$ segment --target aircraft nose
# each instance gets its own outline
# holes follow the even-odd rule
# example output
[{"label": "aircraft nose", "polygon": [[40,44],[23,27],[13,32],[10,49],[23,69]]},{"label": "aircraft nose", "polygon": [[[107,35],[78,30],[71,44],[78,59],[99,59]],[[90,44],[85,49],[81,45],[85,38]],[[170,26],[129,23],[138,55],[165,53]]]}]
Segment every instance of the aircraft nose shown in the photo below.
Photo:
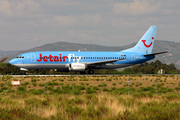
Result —
[{"label": "aircraft nose", "polygon": [[9,65],[10,64],[12,65],[16,63],[16,59],[13,59],[9,61]]}]

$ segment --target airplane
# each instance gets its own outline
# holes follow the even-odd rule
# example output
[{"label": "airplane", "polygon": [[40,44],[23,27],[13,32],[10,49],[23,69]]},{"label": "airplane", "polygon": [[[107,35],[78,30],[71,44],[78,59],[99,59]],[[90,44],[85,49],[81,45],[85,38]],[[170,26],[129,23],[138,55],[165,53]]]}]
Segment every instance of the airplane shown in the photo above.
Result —
[{"label": "airplane", "polygon": [[155,53],[152,53],[153,46],[157,29],[157,26],[151,26],[135,46],[131,48],[122,51],[110,52],[104,51],[106,52],[80,51],[44,51],[32,52],[24,53],[19,55],[15,58],[9,61],[10,64],[20,68],[20,70],[28,71],[28,69],[55,69],[60,72],[77,71],[83,73],[84,73],[87,69],[89,74],[93,74],[94,73],[93,69],[113,69],[131,66],[137,64],[141,64],[149,60],[154,59],[156,54],[157,55],[167,53],[167,51]]}]

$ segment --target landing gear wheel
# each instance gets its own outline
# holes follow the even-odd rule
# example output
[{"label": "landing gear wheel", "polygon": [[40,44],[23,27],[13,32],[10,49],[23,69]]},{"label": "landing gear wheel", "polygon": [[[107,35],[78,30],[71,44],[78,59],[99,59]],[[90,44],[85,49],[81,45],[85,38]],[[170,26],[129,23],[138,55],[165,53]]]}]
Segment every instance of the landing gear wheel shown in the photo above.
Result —
[{"label": "landing gear wheel", "polygon": [[89,70],[88,73],[90,74],[94,74],[94,71],[93,70]]}]

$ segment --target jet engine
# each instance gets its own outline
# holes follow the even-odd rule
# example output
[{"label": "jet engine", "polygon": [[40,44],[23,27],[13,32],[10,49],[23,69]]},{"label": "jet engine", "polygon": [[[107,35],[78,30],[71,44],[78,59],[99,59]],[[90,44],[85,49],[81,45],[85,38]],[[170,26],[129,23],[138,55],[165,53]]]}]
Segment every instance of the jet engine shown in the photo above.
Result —
[{"label": "jet engine", "polygon": [[85,71],[86,67],[86,64],[80,63],[72,63],[70,64],[69,65],[69,71]]}]

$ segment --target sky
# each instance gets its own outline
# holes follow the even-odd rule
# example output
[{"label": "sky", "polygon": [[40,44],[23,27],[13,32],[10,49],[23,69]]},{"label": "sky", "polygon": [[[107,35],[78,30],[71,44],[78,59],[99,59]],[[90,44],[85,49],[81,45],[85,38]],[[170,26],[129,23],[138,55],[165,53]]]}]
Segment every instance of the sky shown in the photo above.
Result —
[{"label": "sky", "polygon": [[180,42],[180,1],[178,0],[0,0],[0,50],[24,50],[32,48],[43,45],[49,43],[62,42],[66,42],[88,44],[95,44],[109,46],[121,46],[130,44],[138,41],[148,29],[152,25],[157,25],[158,28],[156,36],[156,40],[162,40],[169,41]]}]

